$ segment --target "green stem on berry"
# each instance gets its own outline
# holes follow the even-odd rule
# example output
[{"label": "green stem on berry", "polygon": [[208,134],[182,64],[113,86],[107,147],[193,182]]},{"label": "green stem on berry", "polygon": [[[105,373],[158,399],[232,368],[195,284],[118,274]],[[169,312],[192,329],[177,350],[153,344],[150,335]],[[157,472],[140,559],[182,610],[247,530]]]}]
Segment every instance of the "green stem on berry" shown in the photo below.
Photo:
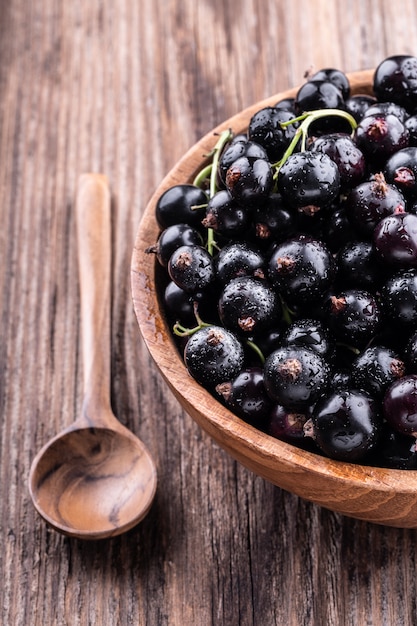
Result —
[{"label": "green stem on berry", "polygon": [[192,335],[196,332],[202,328],[203,327],[199,325],[192,328],[185,327],[183,326],[177,321],[173,326],[173,332],[176,336],[181,337],[187,337]]},{"label": "green stem on berry", "polygon": [[282,321],[288,325],[292,324],[293,320],[292,316],[294,315],[294,314],[283,299],[282,296],[280,296],[282,312]]},{"label": "green stem on berry", "polygon": [[344,118],[349,122],[353,133],[357,126],[357,123],[353,116],[345,111],[338,109],[321,109],[307,112],[302,115],[292,119],[286,122],[282,122],[281,125],[284,128],[297,122],[301,121],[300,125],[296,130],[295,134],[288,147],[284,153],[281,159],[272,165],[274,171],[274,179],[276,180],[281,167],[292,154],[301,138],[301,151],[305,151],[308,137],[309,125],[318,119],[329,116],[335,116]]},{"label": "green stem on berry", "polygon": [[205,208],[207,207],[207,203],[202,203],[204,204],[193,205],[191,206],[191,210],[197,210],[201,208]]},{"label": "green stem on berry", "polygon": [[217,186],[217,175],[220,156],[222,151],[225,146],[232,138],[233,134],[231,129],[227,129],[221,133],[219,138],[214,147],[211,154],[213,155],[212,162],[212,166],[210,178],[210,189],[209,196],[210,198],[214,196],[218,189]]},{"label": "green stem on berry", "polygon": [[[211,153],[212,159],[210,175],[209,198],[212,198],[218,190],[217,183],[218,166],[221,153],[226,144],[229,142],[233,135],[231,128],[222,132]],[[214,238],[214,232],[212,228],[208,228],[207,245],[207,250],[212,257],[215,249],[217,249],[217,245]]]},{"label": "green stem on berry", "polygon": [[356,355],[359,355],[361,352],[361,350],[349,344],[342,342],[336,342],[337,346],[343,347],[351,351]]},{"label": "green stem on berry", "polygon": [[189,328],[185,327],[178,321],[174,324],[173,329],[174,334],[180,337],[185,337],[190,336],[202,328],[210,326],[210,324],[203,321],[200,316],[198,310],[198,306],[197,302],[194,302],[193,305],[194,314],[197,324],[195,327]]},{"label": "green stem on berry", "polygon": [[258,346],[252,340],[248,339],[247,341],[246,339],[246,344],[256,353],[262,365],[265,363],[265,358],[262,352]]},{"label": "green stem on berry", "polygon": [[214,231],[212,228],[208,228],[207,237],[207,250],[212,257],[215,249],[217,249],[217,244],[214,238]]},{"label": "green stem on berry", "polygon": [[193,185],[201,188],[204,187],[204,182],[210,178],[213,166],[212,163],[210,163],[200,171],[199,172],[194,179],[192,183]]}]

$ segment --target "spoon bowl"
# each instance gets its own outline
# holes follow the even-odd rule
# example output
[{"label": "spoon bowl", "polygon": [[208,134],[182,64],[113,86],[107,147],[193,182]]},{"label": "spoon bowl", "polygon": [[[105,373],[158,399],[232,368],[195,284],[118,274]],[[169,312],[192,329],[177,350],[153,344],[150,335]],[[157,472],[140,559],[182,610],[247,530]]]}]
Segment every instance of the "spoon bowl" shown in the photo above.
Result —
[{"label": "spoon bowl", "polygon": [[152,460],[144,446],[133,437],[112,428],[90,428],[79,426],[58,435],[43,448],[36,459],[31,477],[31,490],[36,508],[51,527],[68,535],[95,538],[114,535],[128,530],[146,516],[152,502],[154,493],[154,468]]},{"label": "spoon bowl", "polygon": [[150,509],[155,494],[157,481],[154,462],[144,443],[119,422],[111,410],[110,394],[110,194],[106,177],[96,174],[86,174],[80,177],[76,204],[80,275],[85,397],[80,417],[70,426],[50,440],[38,453],[32,463],[29,479],[29,489],[35,508],[50,526],[63,534],[84,539],[98,539],[118,535],[130,529],[143,519]]}]

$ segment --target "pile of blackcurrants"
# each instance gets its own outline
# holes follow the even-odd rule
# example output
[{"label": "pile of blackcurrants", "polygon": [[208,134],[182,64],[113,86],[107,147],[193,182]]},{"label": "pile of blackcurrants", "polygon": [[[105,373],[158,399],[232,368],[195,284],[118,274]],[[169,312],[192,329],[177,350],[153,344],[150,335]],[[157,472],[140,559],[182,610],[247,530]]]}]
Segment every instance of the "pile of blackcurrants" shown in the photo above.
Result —
[{"label": "pile of blackcurrants", "polygon": [[373,95],[351,94],[349,79],[341,70],[324,69],[308,77],[293,99],[282,100],[253,114],[246,133],[234,135],[231,129],[221,133],[210,156],[193,182],[175,185],[163,193],[156,204],[156,218],[162,232],[148,252],[156,254],[164,285],[160,298],[190,375],[239,417],[272,436],[338,460],[402,469],[417,469],[417,57],[404,55],[384,59],[373,73]]}]

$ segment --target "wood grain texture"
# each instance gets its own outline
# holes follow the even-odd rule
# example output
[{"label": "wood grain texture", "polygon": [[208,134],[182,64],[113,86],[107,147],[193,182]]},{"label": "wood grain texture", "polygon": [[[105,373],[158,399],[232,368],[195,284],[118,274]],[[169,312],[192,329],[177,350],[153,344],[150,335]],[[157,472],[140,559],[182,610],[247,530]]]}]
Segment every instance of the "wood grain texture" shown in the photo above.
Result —
[{"label": "wood grain texture", "polygon": [[[256,101],[301,82],[306,69],[333,65],[349,71],[371,68],[391,53],[417,53],[417,8],[413,0],[403,0],[400,10],[392,0],[312,1],[242,0],[238,6],[218,0],[120,0],[116,3],[41,0],[31,3],[17,0],[0,3],[0,239],[1,323],[0,432],[0,520],[3,543],[1,554],[0,622],[14,626],[193,625],[396,625],[413,626],[417,623],[415,531],[379,527],[325,511],[263,481],[228,457],[181,409],[156,370],[139,335],[130,295],[130,261],[140,216],[157,185],[186,150],[218,123]],[[150,514],[134,531],[109,541],[87,543],[64,537],[48,529],[32,507],[26,486],[30,463],[39,447],[79,413],[83,390],[74,207],[76,180],[85,171],[105,171],[113,191],[112,342],[112,396],[115,413],[146,443],[158,463],[159,489]]]}]

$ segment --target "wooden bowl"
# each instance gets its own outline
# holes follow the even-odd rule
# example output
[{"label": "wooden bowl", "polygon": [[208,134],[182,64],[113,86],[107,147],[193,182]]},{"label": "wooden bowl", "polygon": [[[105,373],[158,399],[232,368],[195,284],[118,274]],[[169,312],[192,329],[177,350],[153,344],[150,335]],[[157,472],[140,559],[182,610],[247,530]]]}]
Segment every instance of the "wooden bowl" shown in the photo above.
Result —
[{"label": "wooden bowl", "polygon": [[[193,380],[187,371],[173,340],[158,298],[158,270],[154,256],[144,251],[157,241],[159,230],[155,217],[155,205],[161,194],[172,185],[192,181],[205,162],[205,155],[209,154],[216,141],[216,134],[230,127],[236,134],[246,130],[251,116],[262,107],[273,105],[280,99],[295,96],[297,89],[291,89],[259,102],[227,120],[205,136],[191,148],[164,179],[153,195],[144,213],[137,235],[132,259],[131,276],[134,308],[142,335],[151,355],[165,380],[184,409],[215,441],[235,459],[264,479],[307,500],[334,511],[356,518],[384,525],[417,528],[417,471],[384,469],[335,461],[298,448],[270,436],[252,427],[230,412],[207,391]],[[349,74],[352,93],[372,93],[373,70],[368,70]]]}]

